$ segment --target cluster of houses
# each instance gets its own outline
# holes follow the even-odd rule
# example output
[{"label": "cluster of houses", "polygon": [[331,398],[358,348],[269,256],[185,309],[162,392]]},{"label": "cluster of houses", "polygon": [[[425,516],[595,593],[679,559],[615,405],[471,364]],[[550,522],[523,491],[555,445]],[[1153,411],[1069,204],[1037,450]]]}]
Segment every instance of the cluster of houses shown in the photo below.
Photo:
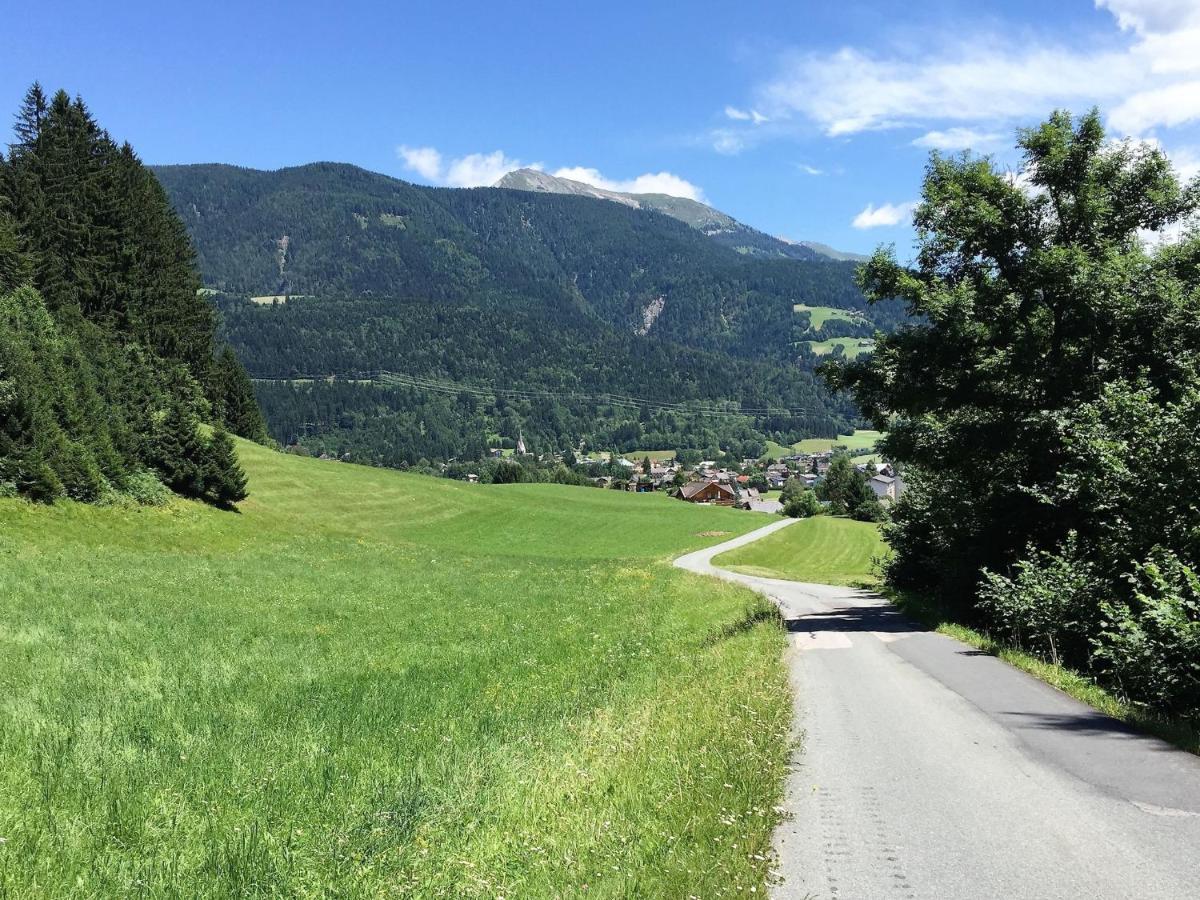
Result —
[{"label": "cluster of houses", "polygon": [[[831,463],[832,453],[798,454],[765,466],[759,460],[744,460],[740,471],[717,468],[711,463],[702,463],[692,475],[692,479],[680,487],[678,497],[685,501],[773,511],[778,502],[762,500],[759,490],[750,486],[752,482],[762,485],[764,478],[768,489],[780,490],[791,480],[799,480],[807,489],[815,488],[825,476]],[[881,502],[888,503],[899,499],[905,488],[902,476],[889,464],[867,462],[856,465],[856,469],[865,475],[874,494]],[[748,472],[753,472],[762,477],[756,477]]]},{"label": "cluster of houses", "polygon": [[[733,469],[705,460],[690,471],[674,461],[653,462],[650,473],[643,472],[639,464],[623,458],[617,462],[629,472],[626,477],[606,475],[594,478],[592,482],[602,487],[622,487],[632,492],[647,492],[678,489],[677,496],[683,501],[776,512],[780,505],[777,501],[764,498],[760,489],[781,490],[790,479],[798,480],[807,488],[815,488],[826,475],[832,460],[832,451],[809,454],[796,454],[768,464],[756,459],[744,459],[740,468]],[[902,476],[887,463],[863,462],[855,467],[864,474],[877,498],[886,503],[899,499],[905,488]]]},{"label": "cluster of houses", "polygon": [[[797,453],[769,463],[756,459],[743,459],[739,468],[732,468],[704,460],[690,469],[673,459],[652,462],[649,473],[644,471],[641,463],[622,457],[615,461],[621,472],[612,475],[607,460],[585,457],[577,461],[579,465],[606,469],[603,475],[598,472],[591,480],[596,486],[645,493],[660,491],[674,491],[676,496],[687,502],[727,506],[765,511],[777,511],[782,504],[762,495],[763,490],[782,490],[789,480],[797,480],[806,488],[814,488],[823,480],[832,463],[833,452]],[[902,476],[889,464],[870,461],[856,464],[856,468],[865,475],[874,494],[882,503],[897,501],[906,488]],[[523,455],[525,447],[522,435],[516,447],[517,455]],[[500,456],[503,450],[492,450],[492,456]],[[476,476],[468,475],[467,480],[476,480]]]}]

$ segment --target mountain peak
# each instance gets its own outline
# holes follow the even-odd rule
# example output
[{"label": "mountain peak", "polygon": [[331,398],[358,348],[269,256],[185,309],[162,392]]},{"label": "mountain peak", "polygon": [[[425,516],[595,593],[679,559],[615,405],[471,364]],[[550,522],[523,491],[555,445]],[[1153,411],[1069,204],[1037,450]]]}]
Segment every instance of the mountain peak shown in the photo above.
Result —
[{"label": "mountain peak", "polygon": [[500,188],[538,192],[585,196],[617,202],[636,208],[643,208],[637,196],[604,189],[582,182],[555,176],[540,170],[528,168],[521,168],[505,174],[494,186]]},{"label": "mountain peak", "polygon": [[610,201],[639,209],[653,210],[681,221],[724,245],[753,256],[815,260],[845,259],[849,256],[815,242],[796,242],[773,237],[744,224],[724,213],[696,200],[664,194],[638,194],[615,191],[530,168],[520,168],[507,173],[494,184],[496,188],[542,193],[566,194]]}]

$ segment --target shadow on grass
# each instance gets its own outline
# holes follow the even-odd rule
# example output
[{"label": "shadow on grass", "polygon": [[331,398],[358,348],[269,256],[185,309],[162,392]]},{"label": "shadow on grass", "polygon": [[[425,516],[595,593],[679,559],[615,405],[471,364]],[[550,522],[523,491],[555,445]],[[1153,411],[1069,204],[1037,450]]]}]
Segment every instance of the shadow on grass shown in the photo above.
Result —
[{"label": "shadow on grass", "polygon": [[758,625],[764,623],[772,623],[783,630],[785,623],[777,605],[765,599],[747,604],[739,618],[709,632],[701,641],[701,646],[710,647],[751,630]]}]

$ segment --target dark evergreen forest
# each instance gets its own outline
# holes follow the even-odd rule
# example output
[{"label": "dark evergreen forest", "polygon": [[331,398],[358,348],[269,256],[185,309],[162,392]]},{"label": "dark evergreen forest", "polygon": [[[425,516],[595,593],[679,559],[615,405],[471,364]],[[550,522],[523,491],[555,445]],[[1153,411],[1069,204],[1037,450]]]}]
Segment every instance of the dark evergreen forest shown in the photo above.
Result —
[{"label": "dark evergreen forest", "polygon": [[[901,304],[868,304],[854,283],[854,263],[761,258],[742,255],[669,216],[590,198],[494,189],[451,190],[421,187],[345,165],[315,164],[271,173],[217,165],[160,167],[156,171],[196,243],[203,275],[223,318],[224,335],[259,382],[258,394],[274,436],[284,443],[303,439],[311,448],[389,464],[460,456],[525,435],[540,450],[579,446],[722,448],[739,455],[764,446],[767,438],[784,441],[847,430],[858,421],[852,403],[829,392],[813,373],[818,361],[798,340],[893,330],[906,316]],[[514,404],[476,395],[469,406],[448,405],[442,393],[365,384],[361,377],[381,370],[438,379],[452,386],[550,390],[558,398],[534,404]],[[846,308],[861,313],[866,323],[828,322],[825,334],[808,333],[806,319],[792,312],[796,303]],[[650,401],[644,408],[600,407],[582,396],[613,392]],[[654,404],[694,403],[692,411],[656,417]],[[702,412],[716,404],[755,411],[744,415]],[[279,380],[331,375],[348,376],[340,382]],[[285,302],[251,303],[249,296],[286,296]]]},{"label": "dark evergreen forest", "polygon": [[50,99],[34,84],[20,107],[8,155],[0,159],[0,492],[49,501],[62,496],[86,501],[132,497],[149,503],[161,499],[165,488],[225,504],[245,497],[246,483],[232,452],[231,431],[257,440],[267,437],[249,380],[233,353],[217,345],[215,309],[197,293],[200,283],[189,238],[158,182],[127,144],[119,146],[93,119],[83,101],[60,91]]}]

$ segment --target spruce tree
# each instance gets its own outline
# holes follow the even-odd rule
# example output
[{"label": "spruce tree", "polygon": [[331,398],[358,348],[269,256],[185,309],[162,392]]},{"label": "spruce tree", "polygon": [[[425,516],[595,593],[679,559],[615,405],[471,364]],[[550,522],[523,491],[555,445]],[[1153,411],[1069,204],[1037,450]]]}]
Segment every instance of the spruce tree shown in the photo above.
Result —
[{"label": "spruce tree", "polygon": [[150,450],[150,461],[166,485],[178,493],[192,497],[201,497],[205,494],[206,478],[210,473],[208,448],[198,433],[198,423],[193,413],[182,399],[175,396],[158,424]]},{"label": "spruce tree", "polygon": [[205,490],[207,495],[218,503],[228,505],[247,498],[247,478],[237,459],[235,445],[228,431],[221,425],[216,425],[208,450],[205,470]]},{"label": "spruce tree", "polygon": [[[31,275],[28,257],[20,247],[15,225],[9,211],[9,204],[6,197],[0,192],[0,294],[6,293],[28,281]],[[0,176],[7,176],[7,166],[0,159]]]},{"label": "spruce tree", "polygon": [[230,346],[225,346],[213,365],[213,378],[210,395],[219,406],[226,426],[235,434],[246,439],[262,442],[267,438],[266,426],[254,395],[252,383]]},{"label": "spruce tree", "polygon": [[13,145],[14,149],[31,149],[36,142],[44,119],[48,110],[48,103],[40,83],[36,82],[28,89],[15,119],[14,132],[16,139]]},{"label": "spruce tree", "polygon": [[78,499],[94,499],[146,466],[156,469],[173,489],[197,498],[208,493],[227,502],[245,494],[245,476],[237,467],[227,435],[211,446],[198,432],[201,384],[211,407],[227,417],[230,426],[258,440],[266,435],[249,380],[232,354],[215,355],[216,312],[198,292],[200,283],[189,238],[156,179],[127,145],[119,148],[93,118],[82,100],[59,91],[49,100],[37,84],[30,88],[17,115],[8,157],[0,162],[0,478],[5,489],[48,500],[63,493]]}]

